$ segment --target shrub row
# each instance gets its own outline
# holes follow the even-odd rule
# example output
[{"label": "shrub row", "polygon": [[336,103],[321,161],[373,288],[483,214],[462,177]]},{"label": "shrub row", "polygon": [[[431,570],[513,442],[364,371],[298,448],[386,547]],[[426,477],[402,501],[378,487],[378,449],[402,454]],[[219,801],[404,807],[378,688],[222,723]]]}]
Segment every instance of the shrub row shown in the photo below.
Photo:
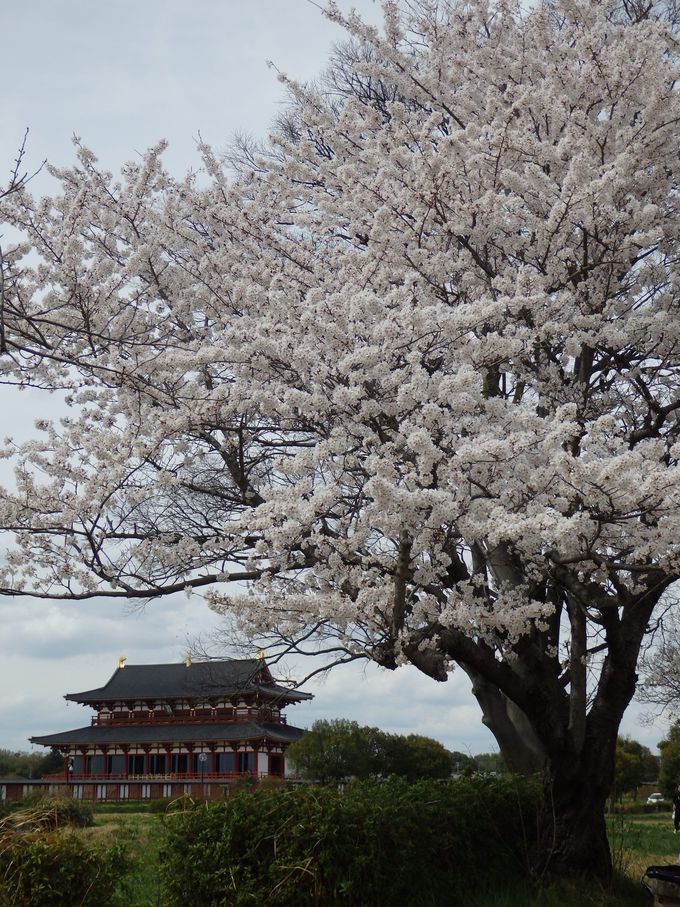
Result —
[{"label": "shrub row", "polygon": [[83,907],[99,907],[103,904],[112,904],[112,892],[121,877],[132,869],[132,861],[122,840],[108,843],[85,838],[73,829],[92,825],[92,811],[88,806],[70,798],[46,799],[26,805],[0,818],[0,907],[63,907],[68,904]]},{"label": "shrub row", "polygon": [[671,813],[672,809],[671,800],[650,804],[645,802],[637,803],[616,804],[612,812],[615,814],[636,814]]},{"label": "shrub row", "polygon": [[403,903],[414,906],[464,902],[468,890],[525,875],[527,846],[531,844],[537,800],[536,786],[525,779],[476,777],[449,782],[426,781],[412,784],[400,779],[349,784],[342,794],[334,788],[305,788],[235,792],[226,802],[195,805],[166,817],[166,839],[161,851],[161,868],[171,904],[189,901],[209,907],[220,905],[286,907],[317,905],[372,905],[378,907]]},{"label": "shrub row", "polygon": [[130,871],[131,861],[122,842],[116,842],[106,845],[85,840],[74,832],[53,831],[49,833],[33,833],[19,837],[0,846],[0,905],[16,907],[63,907],[68,904],[83,907],[100,907],[111,902],[111,893],[122,876]]}]

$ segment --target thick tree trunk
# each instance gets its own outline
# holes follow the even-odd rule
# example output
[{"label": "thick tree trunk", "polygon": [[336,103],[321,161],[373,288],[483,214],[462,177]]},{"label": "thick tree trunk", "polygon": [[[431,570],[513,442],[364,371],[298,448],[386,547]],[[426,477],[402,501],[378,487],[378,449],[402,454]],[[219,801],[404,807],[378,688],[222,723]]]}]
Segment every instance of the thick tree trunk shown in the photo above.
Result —
[{"label": "thick tree trunk", "polygon": [[611,772],[605,772],[603,777],[592,765],[574,770],[574,766],[558,766],[548,765],[544,773],[543,798],[539,813],[536,844],[530,856],[532,870],[537,878],[594,878],[604,885],[610,884],[612,875],[612,863],[605,821],[605,808],[611,785]]},{"label": "thick tree trunk", "polygon": [[[473,692],[483,711],[484,721],[495,737],[510,769],[520,773],[542,772],[543,792],[530,864],[536,878],[595,879],[606,886],[612,879],[612,863],[605,823],[605,806],[613,784],[616,741],[621,719],[634,694],[637,680],[636,666],[642,640],[654,609],[668,582],[652,569],[644,581],[647,586],[633,599],[622,587],[620,599],[595,597],[598,610],[599,638],[605,638],[606,653],[591,663],[591,693],[587,696],[587,599],[593,592],[565,570],[557,577],[568,591],[569,603],[567,610],[556,607],[555,616],[570,620],[569,662],[565,666],[557,657],[561,627],[556,619],[551,626],[535,628],[504,651],[453,628],[438,627],[440,652],[458,663],[473,680]],[[437,649],[424,647],[422,638],[415,638],[407,656],[421,669],[440,680],[446,668],[435,674]],[[507,551],[502,566],[506,579],[512,560]]]},{"label": "thick tree trunk", "polygon": [[[570,725],[551,737],[542,727],[546,741],[552,739],[554,747],[548,752],[526,714],[496,687],[468,666],[463,667],[473,681],[473,692],[482,709],[484,722],[493,733],[509,770],[522,774],[543,773],[543,795],[537,818],[537,837],[529,857],[532,872],[537,879],[556,878],[594,878],[606,886],[611,880],[612,864],[604,817],[606,803],[613,781],[616,735],[620,717],[634,687],[621,691],[620,699],[612,698],[602,720],[591,722],[590,734],[576,736]],[[557,710],[548,716],[548,724],[557,720]],[[562,746],[554,745],[561,738]]]}]

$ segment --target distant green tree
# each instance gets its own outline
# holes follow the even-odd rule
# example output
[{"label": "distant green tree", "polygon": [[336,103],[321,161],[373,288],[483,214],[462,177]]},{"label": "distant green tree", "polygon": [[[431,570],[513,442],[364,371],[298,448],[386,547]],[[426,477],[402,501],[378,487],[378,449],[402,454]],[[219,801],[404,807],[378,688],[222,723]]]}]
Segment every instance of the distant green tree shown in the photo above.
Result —
[{"label": "distant green tree", "polygon": [[674,790],[680,782],[680,721],[675,721],[669,729],[667,738],[659,743],[660,756],[659,789],[666,797],[671,797]]},{"label": "distant green tree", "polygon": [[287,750],[287,758],[302,777],[324,783],[342,780],[349,777],[366,778],[379,772],[379,756],[381,752],[380,732],[374,728],[362,727],[356,722],[343,719],[315,721],[311,728]]},{"label": "distant green tree", "polygon": [[454,764],[453,754],[436,740],[420,735],[403,735],[391,734],[344,719],[315,721],[310,730],[287,750],[287,758],[302,777],[326,783],[352,777],[358,778],[393,775],[404,777],[409,780],[446,778],[451,776]]},{"label": "distant green tree", "polygon": [[619,799],[626,793],[636,791],[642,779],[640,760],[638,756],[626,748],[623,740],[619,738],[616,745],[615,766],[615,775],[612,795],[615,799]]},{"label": "distant green tree", "polygon": [[638,788],[643,782],[656,779],[659,773],[659,758],[654,756],[648,748],[627,736],[617,738],[614,785],[613,794],[618,799],[625,793],[631,793],[636,794]]},{"label": "distant green tree", "polygon": [[64,770],[64,757],[57,749],[52,748],[49,753],[42,757],[41,774],[53,774]]},{"label": "distant green tree", "polygon": [[451,777],[454,764],[453,754],[439,742],[429,737],[413,734],[406,736],[391,734],[385,734],[383,744],[383,773],[387,775],[395,775],[403,777],[410,781],[422,779],[438,779]]}]

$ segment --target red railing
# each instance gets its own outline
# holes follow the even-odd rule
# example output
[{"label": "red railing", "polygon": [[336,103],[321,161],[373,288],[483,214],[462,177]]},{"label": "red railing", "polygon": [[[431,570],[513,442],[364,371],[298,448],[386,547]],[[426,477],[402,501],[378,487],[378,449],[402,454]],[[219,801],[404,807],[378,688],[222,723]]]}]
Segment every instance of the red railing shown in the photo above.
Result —
[{"label": "red railing", "polygon": [[[189,782],[198,783],[216,781],[226,781],[247,777],[264,778],[268,774],[263,772],[252,771],[248,772],[211,772],[199,773],[189,772],[185,773],[135,774],[83,774],[69,773],[68,782],[79,782],[86,781],[136,783]],[[55,780],[64,780],[64,774],[49,776]],[[41,780],[49,780],[47,777]]]},{"label": "red railing", "polygon": [[287,718],[283,716],[265,716],[255,710],[246,715],[234,715],[229,717],[195,716],[185,716],[181,715],[170,717],[166,715],[152,718],[131,718],[127,716],[102,719],[95,715],[91,720],[91,726],[132,725],[136,726],[159,725],[192,724],[211,724],[244,723],[250,721],[254,718],[269,723],[287,725]]}]

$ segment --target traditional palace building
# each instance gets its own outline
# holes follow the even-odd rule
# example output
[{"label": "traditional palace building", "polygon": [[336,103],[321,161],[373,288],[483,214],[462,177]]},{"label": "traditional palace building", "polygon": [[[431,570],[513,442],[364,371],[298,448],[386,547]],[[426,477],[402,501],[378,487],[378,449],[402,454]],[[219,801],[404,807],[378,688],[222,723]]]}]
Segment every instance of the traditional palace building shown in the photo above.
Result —
[{"label": "traditional palace building", "polygon": [[[264,659],[194,662],[189,657],[184,664],[126,665],[123,658],[107,683],[102,688],[65,695],[66,699],[91,707],[97,712],[88,726],[51,735],[30,738],[33,743],[57,749],[66,756],[66,770],[62,779],[50,779],[53,784],[69,784],[76,796],[97,799],[174,797],[186,793],[216,796],[224,783],[244,775],[260,777],[285,775],[285,749],[304,732],[288,724],[282,712],[285,707],[312,698],[310,694],[276,684]],[[0,791],[14,800],[14,792]]]}]

